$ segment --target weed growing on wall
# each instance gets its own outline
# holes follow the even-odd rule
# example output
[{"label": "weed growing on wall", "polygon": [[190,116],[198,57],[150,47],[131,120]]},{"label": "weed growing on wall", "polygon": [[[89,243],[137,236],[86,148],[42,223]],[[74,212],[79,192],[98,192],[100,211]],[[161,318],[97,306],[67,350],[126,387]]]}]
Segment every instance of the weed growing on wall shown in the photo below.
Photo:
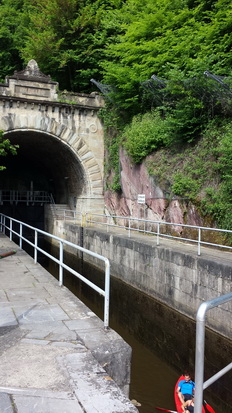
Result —
[{"label": "weed growing on wall", "polygon": [[105,189],[110,189],[114,191],[120,191],[121,187],[120,180],[120,162],[119,155],[120,135],[119,118],[115,109],[109,109],[106,104],[106,108],[100,110],[99,115],[103,122],[104,128],[105,152],[105,161],[104,165],[105,175]]}]

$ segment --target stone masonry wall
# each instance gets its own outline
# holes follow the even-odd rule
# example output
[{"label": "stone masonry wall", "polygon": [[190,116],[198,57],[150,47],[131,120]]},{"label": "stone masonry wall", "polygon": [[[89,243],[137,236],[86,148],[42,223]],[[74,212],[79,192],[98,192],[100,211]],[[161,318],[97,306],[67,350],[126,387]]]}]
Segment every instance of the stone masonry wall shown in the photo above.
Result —
[{"label": "stone masonry wall", "polygon": [[[83,246],[105,256],[110,260],[111,274],[152,297],[161,301],[176,310],[194,319],[201,303],[231,292],[232,278],[232,262],[231,258],[225,261],[212,257],[197,256],[196,251],[190,252],[180,247],[174,248],[163,246],[156,247],[153,241],[140,241],[88,228],[83,228]],[[232,321],[232,302],[208,311],[206,324],[215,331],[229,338],[231,337]],[[55,221],[55,225],[49,230],[55,234],[80,245],[80,227],[60,221]],[[98,265],[94,258],[89,258],[93,264]]]}]

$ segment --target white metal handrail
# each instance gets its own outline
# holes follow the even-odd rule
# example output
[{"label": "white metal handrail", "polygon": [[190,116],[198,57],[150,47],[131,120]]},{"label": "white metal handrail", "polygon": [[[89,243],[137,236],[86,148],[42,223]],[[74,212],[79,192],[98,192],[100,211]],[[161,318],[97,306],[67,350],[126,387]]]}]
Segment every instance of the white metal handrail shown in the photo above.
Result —
[{"label": "white metal handrail", "polygon": [[231,363],[204,383],[203,384],[204,368],[204,356],[205,334],[205,326],[206,312],[211,309],[232,300],[232,292],[227,294],[205,302],[201,304],[198,310],[196,320],[197,320],[196,331],[196,344],[195,367],[195,392],[194,413],[202,413],[203,393],[203,389],[207,388],[211,384],[227,372],[232,369],[232,363]]},{"label": "white metal handrail", "polygon": [[[31,226],[23,222],[17,220],[11,217],[5,215],[1,213],[0,227],[0,231],[6,234],[6,230],[10,231],[9,232],[9,237],[12,241],[12,234],[18,236],[19,240],[19,246],[22,250],[22,241],[24,241],[30,245],[34,248],[34,262],[37,263],[37,251],[41,252],[59,265],[59,285],[62,286],[63,284],[63,269],[65,269],[74,275],[104,297],[104,327],[106,330],[109,326],[109,312],[110,290],[110,265],[109,260],[105,257],[84,248],[78,245]],[[63,261],[64,249],[64,245],[67,245],[71,247],[94,257],[104,262],[105,266],[105,285],[104,290],[99,287],[90,281],[82,275],[67,265]],[[59,259],[54,257],[38,246],[38,234],[41,234],[47,237],[54,239],[59,242]],[[34,242],[27,239],[23,234],[23,229],[24,227],[28,228],[34,231]],[[19,224],[19,233],[13,227],[13,223]],[[7,221],[9,221],[8,226]]]},{"label": "white metal handrail", "polygon": [[54,204],[54,200],[52,194],[49,193],[45,191],[35,191],[27,190],[23,191],[13,190],[0,190],[0,203],[1,205],[5,203],[15,204],[22,203],[27,203],[27,205],[37,203],[49,203]]},{"label": "white metal handrail", "polygon": [[53,207],[53,211],[57,218],[58,219],[62,219],[64,220],[68,219],[72,219],[76,220],[78,216],[80,219],[81,222],[82,220],[82,214],[80,213],[78,213],[74,210],[69,210],[62,208],[61,208],[58,206],[54,205]]},{"label": "white metal handrail", "polygon": [[[201,253],[201,246],[208,246],[232,250],[232,246],[216,243],[204,241],[202,239],[202,235],[203,231],[212,231],[224,234],[232,234],[232,230],[227,230],[200,226],[196,226],[163,221],[151,220],[126,216],[108,215],[97,213],[88,212],[79,214],[82,216],[79,220],[83,223],[92,225],[93,224],[106,226],[108,232],[110,227],[115,227],[127,230],[128,232],[128,237],[131,237],[131,231],[147,234],[156,235],[156,244],[160,246],[160,237],[190,242],[197,244],[197,252],[199,256]],[[162,231],[162,226],[185,228],[198,231],[195,239],[167,234]],[[74,212],[64,209],[60,215],[61,219],[72,219],[71,212]],[[116,222],[121,220],[124,223],[118,224]],[[143,228],[138,228],[140,224]],[[76,220],[76,217],[72,218]]]}]

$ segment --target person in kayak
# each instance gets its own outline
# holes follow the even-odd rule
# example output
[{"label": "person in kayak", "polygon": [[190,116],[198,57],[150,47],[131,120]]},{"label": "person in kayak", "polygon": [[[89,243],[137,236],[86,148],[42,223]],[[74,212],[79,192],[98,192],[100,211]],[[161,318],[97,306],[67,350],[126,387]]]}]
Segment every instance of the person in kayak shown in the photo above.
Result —
[{"label": "person in kayak", "polygon": [[194,397],[192,397],[192,398],[188,400],[185,403],[184,401],[183,408],[184,412],[187,413],[194,413]]},{"label": "person in kayak", "polygon": [[182,380],[178,383],[177,392],[179,398],[182,404],[183,405],[187,400],[191,400],[195,389],[195,384],[191,379],[191,378],[190,374],[186,372],[186,373],[183,374],[184,378],[184,380]]}]

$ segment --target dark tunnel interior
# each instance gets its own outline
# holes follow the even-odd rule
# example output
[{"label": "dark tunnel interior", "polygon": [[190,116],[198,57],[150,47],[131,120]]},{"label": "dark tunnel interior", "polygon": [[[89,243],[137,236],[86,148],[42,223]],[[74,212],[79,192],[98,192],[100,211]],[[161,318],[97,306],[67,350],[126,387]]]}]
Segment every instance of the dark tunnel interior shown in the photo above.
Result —
[{"label": "dark tunnel interior", "polygon": [[67,146],[57,139],[47,134],[38,132],[28,131],[12,132],[5,135],[10,141],[13,144],[19,145],[16,156],[9,154],[5,157],[1,157],[1,165],[6,166],[6,169],[0,172],[0,190],[35,191],[45,191],[52,194],[56,204],[69,204],[71,199],[75,199],[82,193],[85,181],[83,170],[78,160],[73,152]]}]

